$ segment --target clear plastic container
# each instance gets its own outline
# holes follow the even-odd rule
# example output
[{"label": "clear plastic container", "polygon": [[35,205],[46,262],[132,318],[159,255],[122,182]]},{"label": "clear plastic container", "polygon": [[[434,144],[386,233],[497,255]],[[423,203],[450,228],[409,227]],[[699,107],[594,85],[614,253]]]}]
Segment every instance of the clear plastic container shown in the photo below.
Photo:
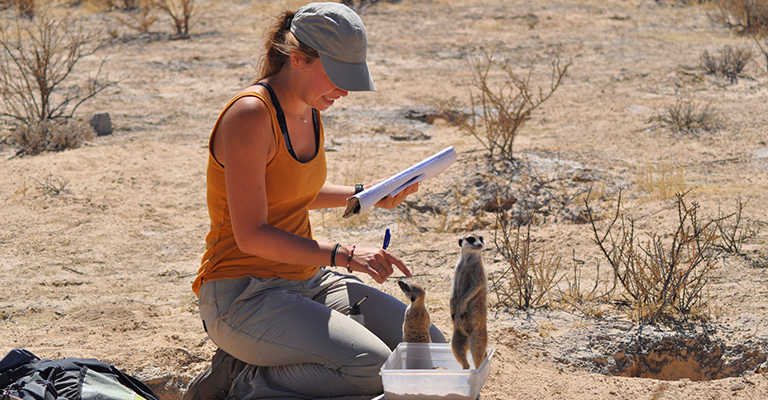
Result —
[{"label": "clear plastic container", "polygon": [[[492,346],[488,346],[486,357],[480,367],[464,370],[454,356],[450,344],[424,343],[400,343],[380,369],[384,390],[384,399],[389,400],[406,400],[410,399],[427,400],[473,400],[477,398],[482,387],[490,374],[490,366],[494,350]],[[468,359],[473,364],[471,354]]]}]

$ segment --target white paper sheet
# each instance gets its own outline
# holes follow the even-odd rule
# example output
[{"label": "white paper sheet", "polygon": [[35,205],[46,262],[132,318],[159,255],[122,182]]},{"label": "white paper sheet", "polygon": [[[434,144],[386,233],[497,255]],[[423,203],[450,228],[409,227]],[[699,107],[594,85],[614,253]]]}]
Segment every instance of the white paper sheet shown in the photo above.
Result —
[{"label": "white paper sheet", "polygon": [[366,212],[375,204],[380,200],[388,195],[393,196],[412,184],[435,176],[446,169],[457,159],[457,155],[452,146],[445,149],[374,185],[347,199],[347,204],[343,215],[345,218],[357,214],[361,214]]}]

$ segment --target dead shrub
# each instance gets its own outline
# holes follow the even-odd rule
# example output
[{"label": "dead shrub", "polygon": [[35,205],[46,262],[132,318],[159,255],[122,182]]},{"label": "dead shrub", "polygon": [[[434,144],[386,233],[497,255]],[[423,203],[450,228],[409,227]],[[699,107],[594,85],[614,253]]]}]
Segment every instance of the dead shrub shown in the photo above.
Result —
[{"label": "dead shrub", "polygon": [[153,0],[154,6],[158,8],[169,16],[170,16],[176,32],[176,38],[184,39],[189,38],[189,32],[190,22],[196,11],[195,0]]},{"label": "dead shrub", "polygon": [[[551,63],[550,83],[547,89],[535,88],[532,83],[537,58],[531,63],[525,76],[521,76],[514,72],[511,58],[498,59],[491,51],[484,50],[480,56],[467,58],[467,62],[472,74],[472,84],[480,93],[470,93],[471,112],[467,118],[456,119],[455,123],[460,130],[475,137],[489,153],[491,159],[497,150],[501,159],[512,160],[514,141],[519,130],[531,116],[533,112],[551,97],[560,85],[567,73],[570,63],[562,65],[559,57],[555,56]],[[446,105],[445,114],[449,115],[458,108],[454,101]],[[499,72],[504,77],[498,84],[494,82],[491,75]]]},{"label": "dead shrub", "polygon": [[0,54],[0,98],[5,106],[0,114],[34,130],[38,123],[61,118],[71,118],[80,105],[110,87],[117,85],[117,81],[111,80],[104,76],[103,69],[106,59],[102,59],[94,74],[85,81],[77,85],[71,75],[77,65],[87,57],[95,54],[105,42],[100,36],[99,32],[87,27],[87,23],[67,17],[60,19],[41,13],[31,21],[18,18],[8,26],[0,27],[0,46],[4,50]]},{"label": "dead shrub", "polygon": [[718,240],[715,244],[716,247],[727,253],[740,254],[742,249],[743,244],[758,236],[760,229],[760,225],[744,217],[743,212],[748,202],[738,196],[736,200],[736,211],[728,215],[724,214],[719,205],[718,208],[718,218],[715,219],[716,228],[719,233]]},{"label": "dead shrub", "polygon": [[700,64],[705,73],[726,78],[732,82],[736,82],[738,77],[742,72],[748,63],[752,60],[753,54],[750,49],[740,48],[736,48],[726,45],[717,56],[711,55],[706,50],[701,54]]},{"label": "dead shrub", "polygon": [[69,192],[66,188],[70,181],[65,179],[64,178],[52,175],[47,175],[43,181],[36,178],[35,177],[35,181],[39,184],[36,188],[40,194],[39,196],[54,197],[58,196],[65,193]]},{"label": "dead shrub", "polygon": [[14,0],[19,15],[29,19],[31,19],[35,16],[36,8],[35,0]]},{"label": "dead shrub", "polygon": [[526,226],[526,231],[522,232],[520,227],[513,223],[507,212],[498,212],[497,217],[497,225],[494,235],[494,240],[498,250],[508,265],[501,273],[489,273],[490,289],[497,297],[497,306],[504,306],[525,309],[540,306],[549,305],[551,290],[558,282],[558,274],[561,263],[561,258],[549,252],[537,249],[533,246],[531,238],[530,225]]},{"label": "dead shrub", "polygon": [[84,142],[93,138],[95,134],[89,124],[71,119],[62,119],[60,120],[54,120],[38,121],[28,124],[21,124],[14,129],[8,139],[9,144],[17,148],[17,155],[35,155],[43,152],[60,151],[81,146]]},{"label": "dead shrub", "polygon": [[108,5],[112,8],[118,9],[126,11],[132,11],[141,8],[145,0],[107,0]]},{"label": "dead shrub", "polygon": [[713,15],[716,20],[740,34],[751,36],[757,35],[762,36],[768,32],[768,2],[761,0],[715,0],[716,10]]},{"label": "dead shrub", "polygon": [[739,34],[753,38],[753,39],[763,55],[766,61],[766,68],[768,68],[768,2],[761,0],[716,0],[716,12],[713,13],[714,19]]},{"label": "dead shrub", "polygon": [[703,105],[693,100],[687,100],[679,97],[673,105],[665,108],[655,116],[649,119],[647,123],[652,123],[657,122],[675,132],[695,135],[702,131],[713,131],[722,128],[723,124],[716,108],[708,104]]},{"label": "dead shrub", "polygon": [[154,0],[136,0],[137,5],[124,15],[128,18],[122,18],[118,17],[118,21],[124,25],[142,34],[148,33],[150,28],[159,18],[154,12]]},{"label": "dead shrub", "polygon": [[143,0],[68,0],[67,5],[74,7],[82,6],[84,5],[92,7],[99,10],[116,10],[129,11],[136,10],[139,6],[139,2]]},{"label": "dead shrub", "polygon": [[674,232],[664,233],[651,232],[644,243],[636,235],[634,221],[623,216],[621,212],[621,197],[619,193],[615,216],[602,231],[598,228],[595,216],[589,208],[589,199],[585,200],[588,210],[594,242],[610,265],[628,300],[634,307],[635,317],[639,322],[653,324],[663,321],[702,318],[706,300],[703,291],[708,285],[711,272],[716,266],[714,244],[717,234],[713,221],[702,223],[698,217],[698,203],[686,204],[684,200],[685,194],[677,194],[678,220]]},{"label": "dead shrub", "polygon": [[35,16],[36,6],[35,0],[0,0],[0,11],[15,7],[18,16],[23,18],[30,19]]}]

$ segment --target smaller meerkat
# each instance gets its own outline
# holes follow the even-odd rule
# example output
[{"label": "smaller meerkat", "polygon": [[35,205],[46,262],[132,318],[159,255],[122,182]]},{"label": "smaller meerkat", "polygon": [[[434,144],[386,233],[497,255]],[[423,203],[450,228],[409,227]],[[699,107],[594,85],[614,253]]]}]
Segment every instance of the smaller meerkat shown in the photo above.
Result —
[{"label": "smaller meerkat", "polygon": [[487,345],[487,282],[482,259],[482,251],[484,247],[483,237],[475,233],[468,233],[461,237],[458,242],[461,249],[461,256],[455,268],[450,300],[450,308],[451,318],[454,326],[451,346],[455,357],[462,365],[464,369],[469,369],[470,365],[467,359],[467,349],[471,350],[475,367],[478,368],[485,358]]},{"label": "smaller meerkat", "polygon": [[429,330],[430,328],[430,317],[424,303],[425,299],[425,291],[422,285],[415,282],[406,282],[399,279],[398,284],[405,295],[409,298],[410,302],[406,309],[403,327],[403,341],[415,343],[430,343],[431,341]]}]

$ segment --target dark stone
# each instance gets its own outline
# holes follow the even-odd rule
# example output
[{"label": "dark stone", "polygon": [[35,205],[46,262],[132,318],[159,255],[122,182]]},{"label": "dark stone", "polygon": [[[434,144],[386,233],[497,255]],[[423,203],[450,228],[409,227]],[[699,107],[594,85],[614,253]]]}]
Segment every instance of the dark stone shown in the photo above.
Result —
[{"label": "dark stone", "polygon": [[102,136],[109,135],[113,133],[110,115],[107,113],[97,113],[99,114],[94,114],[90,120],[90,124],[98,136]]}]

